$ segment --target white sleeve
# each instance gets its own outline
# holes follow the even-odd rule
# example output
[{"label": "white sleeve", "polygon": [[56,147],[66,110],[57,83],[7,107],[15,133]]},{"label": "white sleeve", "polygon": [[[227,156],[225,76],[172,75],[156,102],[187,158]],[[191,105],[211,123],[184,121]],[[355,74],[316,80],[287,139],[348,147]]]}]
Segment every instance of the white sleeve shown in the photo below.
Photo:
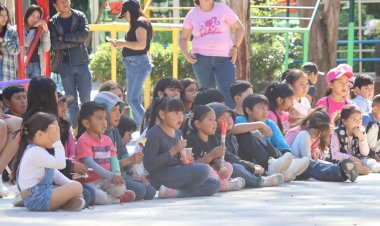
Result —
[{"label": "white sleeve", "polygon": [[36,152],[35,151],[33,157],[37,162],[38,160],[39,165],[44,167],[47,168],[60,169],[64,169],[66,166],[65,150],[60,140],[53,144],[54,152],[54,156],[49,154],[46,150],[42,148],[38,148]]},{"label": "white sleeve", "polygon": [[71,180],[69,179],[56,169],[54,171],[54,183],[58,185],[65,185],[71,183]]}]

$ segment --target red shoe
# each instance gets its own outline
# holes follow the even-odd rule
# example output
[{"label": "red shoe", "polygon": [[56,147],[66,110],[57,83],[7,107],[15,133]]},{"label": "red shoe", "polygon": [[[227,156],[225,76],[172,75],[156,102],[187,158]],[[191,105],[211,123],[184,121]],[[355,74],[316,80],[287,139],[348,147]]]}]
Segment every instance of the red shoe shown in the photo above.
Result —
[{"label": "red shoe", "polygon": [[134,192],[130,190],[126,190],[126,192],[122,195],[119,197],[120,201],[120,203],[130,202],[134,201],[136,196]]}]

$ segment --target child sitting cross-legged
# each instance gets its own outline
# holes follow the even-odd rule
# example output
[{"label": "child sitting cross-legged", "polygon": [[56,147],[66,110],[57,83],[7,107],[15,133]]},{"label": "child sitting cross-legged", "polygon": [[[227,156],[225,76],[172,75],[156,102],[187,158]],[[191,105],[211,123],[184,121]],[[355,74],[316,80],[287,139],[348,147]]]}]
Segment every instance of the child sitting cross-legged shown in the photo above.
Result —
[{"label": "child sitting cross-legged", "polygon": [[367,138],[370,149],[369,157],[373,158],[377,161],[379,162],[380,160],[379,152],[380,150],[380,94],[378,95],[377,95],[373,98],[372,103],[371,111],[372,112],[363,114],[362,119],[362,123],[365,128],[366,128]]},{"label": "child sitting cross-legged", "polygon": [[208,164],[210,165],[210,175],[220,181],[220,187],[219,191],[230,191],[239,190],[243,188],[245,184],[245,180],[241,177],[237,177],[233,179],[230,179],[233,172],[233,166],[228,162],[223,162],[221,158],[224,158],[224,148],[218,144],[215,136],[215,132],[217,128],[217,125],[215,113],[210,107],[203,105],[195,106],[186,121],[184,123],[184,127],[183,132],[186,136],[187,140],[187,147],[192,148],[193,155],[196,162]]},{"label": "child sitting cross-legged", "polygon": [[93,172],[89,171],[88,173],[88,177],[84,182],[91,186],[95,189],[95,200],[94,204],[105,204],[129,202],[133,201],[135,198],[135,192],[127,190],[126,191],[125,182],[120,172],[120,168],[115,148],[110,137],[103,135],[107,128],[106,110],[103,106],[92,101],[83,104],[79,112],[78,123],[78,135],[79,137],[76,148],[77,160],[85,164],[89,168],[93,169]]}]

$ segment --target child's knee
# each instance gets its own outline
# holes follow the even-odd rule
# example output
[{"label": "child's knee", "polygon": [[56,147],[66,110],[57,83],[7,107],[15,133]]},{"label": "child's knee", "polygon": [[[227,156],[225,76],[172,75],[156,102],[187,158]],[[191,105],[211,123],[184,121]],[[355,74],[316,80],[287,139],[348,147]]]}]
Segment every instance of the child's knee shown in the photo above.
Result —
[{"label": "child's knee", "polygon": [[83,191],[83,187],[82,184],[77,181],[72,181],[70,184],[70,188],[73,193],[75,193],[75,195],[80,196],[81,196]]},{"label": "child's knee", "polygon": [[208,178],[210,174],[210,168],[207,164],[195,163],[197,164],[193,164],[193,170],[194,175],[196,175],[200,177]]}]

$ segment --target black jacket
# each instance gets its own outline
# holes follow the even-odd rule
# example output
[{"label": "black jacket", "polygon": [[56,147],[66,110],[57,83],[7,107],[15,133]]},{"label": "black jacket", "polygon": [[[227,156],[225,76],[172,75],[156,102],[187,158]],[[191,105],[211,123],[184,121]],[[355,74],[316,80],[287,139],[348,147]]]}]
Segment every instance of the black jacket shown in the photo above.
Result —
[{"label": "black jacket", "polygon": [[[89,33],[88,23],[85,14],[77,10],[71,9],[72,13],[71,29],[71,33],[64,33],[62,26],[59,19],[59,12],[53,16],[49,25],[49,28],[51,36],[51,44],[53,51],[53,59],[51,65],[51,71],[59,74],[64,52],[68,54],[70,62],[70,65],[80,65],[89,63],[89,56],[85,44],[87,38]],[[57,38],[62,37],[62,42]]]}]

